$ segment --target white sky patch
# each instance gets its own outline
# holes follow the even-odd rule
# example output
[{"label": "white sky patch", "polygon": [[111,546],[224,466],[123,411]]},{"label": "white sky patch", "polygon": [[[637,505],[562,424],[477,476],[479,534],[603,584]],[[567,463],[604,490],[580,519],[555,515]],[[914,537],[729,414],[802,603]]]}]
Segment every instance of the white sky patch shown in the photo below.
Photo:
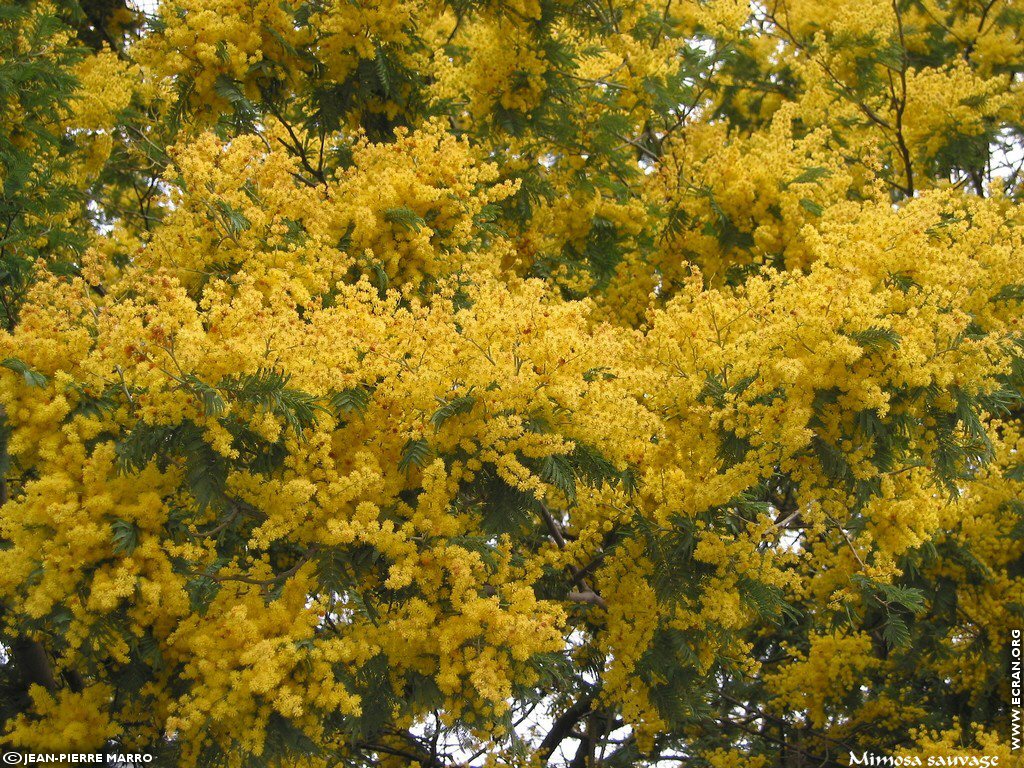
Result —
[{"label": "white sky patch", "polygon": [[156,15],[161,0],[126,0],[126,4],[130,7],[149,15]]}]

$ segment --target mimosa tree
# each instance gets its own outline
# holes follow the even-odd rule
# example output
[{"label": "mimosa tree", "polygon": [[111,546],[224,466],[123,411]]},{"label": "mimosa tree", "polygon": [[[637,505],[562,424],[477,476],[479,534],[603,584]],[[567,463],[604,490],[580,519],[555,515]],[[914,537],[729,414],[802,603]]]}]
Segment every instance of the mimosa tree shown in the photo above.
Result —
[{"label": "mimosa tree", "polygon": [[150,751],[165,765],[708,767],[847,766],[849,754],[1001,756],[1009,766],[1008,630],[1024,623],[1024,217],[1021,167],[1024,53],[1021,0],[706,0],[382,0],[163,0],[157,7],[112,0],[37,0],[0,5],[0,337],[3,473],[0,513],[0,741],[9,749]]}]

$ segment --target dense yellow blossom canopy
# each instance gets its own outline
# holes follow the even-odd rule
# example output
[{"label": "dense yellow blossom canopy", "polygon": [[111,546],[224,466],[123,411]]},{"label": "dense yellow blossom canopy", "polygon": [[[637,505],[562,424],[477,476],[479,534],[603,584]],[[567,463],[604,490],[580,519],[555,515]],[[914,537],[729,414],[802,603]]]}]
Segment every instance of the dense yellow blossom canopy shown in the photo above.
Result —
[{"label": "dense yellow blossom canopy", "polygon": [[850,754],[997,756],[1009,767],[1008,633],[1024,623],[1024,86],[1024,4],[1019,0],[600,0],[160,0],[36,0],[0,3],[0,738],[4,749],[149,752],[165,766],[565,766],[588,768],[678,764],[703,768],[847,766]]}]

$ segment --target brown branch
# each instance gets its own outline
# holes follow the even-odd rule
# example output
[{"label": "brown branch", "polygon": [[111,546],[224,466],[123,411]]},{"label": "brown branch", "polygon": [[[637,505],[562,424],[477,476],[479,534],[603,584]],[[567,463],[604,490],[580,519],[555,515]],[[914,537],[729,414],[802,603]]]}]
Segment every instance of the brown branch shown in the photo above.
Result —
[{"label": "brown branch", "polygon": [[292,567],[267,579],[257,579],[242,575],[230,575],[222,576],[198,571],[188,572],[186,575],[206,578],[216,582],[236,582],[265,587],[269,587],[281,583],[296,573],[307,563],[320,548],[316,545],[312,545]]},{"label": "brown branch", "polygon": [[[580,572],[570,566],[569,568],[574,582],[580,587],[580,591],[572,591],[566,597],[571,601],[594,605],[606,609],[607,605],[603,599],[588,583]],[[551,514],[546,504],[542,500],[539,504],[541,511],[541,515],[552,537],[560,549],[564,550],[567,546],[563,533]]]},{"label": "brown branch", "polygon": [[584,717],[590,713],[594,695],[586,693],[555,720],[536,751],[541,764],[546,763],[557,748],[565,738],[569,736],[574,726]]},{"label": "brown branch", "polygon": [[597,606],[607,610],[607,604],[602,597],[591,589],[586,589],[581,591],[572,591],[567,594],[567,599],[574,602],[589,604]]},{"label": "brown branch", "polygon": [[26,684],[26,689],[33,684],[39,685],[51,692],[57,690],[58,684],[48,654],[40,641],[21,636],[11,645],[11,654],[17,668],[21,673]]},{"label": "brown branch", "polygon": [[905,170],[906,184],[905,191],[908,197],[912,197],[914,193],[914,179],[911,155],[903,134],[903,117],[907,104],[907,82],[906,75],[908,67],[907,52],[902,17],[897,0],[893,0],[892,5],[896,17],[901,49],[901,64],[899,72],[900,88],[900,97],[896,100],[893,88],[895,120],[895,135],[898,147]]}]

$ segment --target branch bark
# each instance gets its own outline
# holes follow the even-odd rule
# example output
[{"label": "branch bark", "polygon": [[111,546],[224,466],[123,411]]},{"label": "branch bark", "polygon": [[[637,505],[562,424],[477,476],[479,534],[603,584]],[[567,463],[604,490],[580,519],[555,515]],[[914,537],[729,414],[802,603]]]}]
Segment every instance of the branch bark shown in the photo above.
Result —
[{"label": "branch bark", "polygon": [[[606,609],[607,605],[603,599],[588,583],[579,570],[569,567],[574,581],[580,588],[580,590],[570,592],[567,597],[570,601],[591,604]],[[546,504],[542,501],[540,505],[542,517],[552,537],[560,549],[565,549],[566,543],[563,535]]]},{"label": "branch bark", "polygon": [[591,705],[593,701],[593,695],[588,693],[583,696],[556,719],[542,741],[538,748],[537,754],[541,763],[545,764],[564,739],[569,736],[574,726],[591,711]]}]

